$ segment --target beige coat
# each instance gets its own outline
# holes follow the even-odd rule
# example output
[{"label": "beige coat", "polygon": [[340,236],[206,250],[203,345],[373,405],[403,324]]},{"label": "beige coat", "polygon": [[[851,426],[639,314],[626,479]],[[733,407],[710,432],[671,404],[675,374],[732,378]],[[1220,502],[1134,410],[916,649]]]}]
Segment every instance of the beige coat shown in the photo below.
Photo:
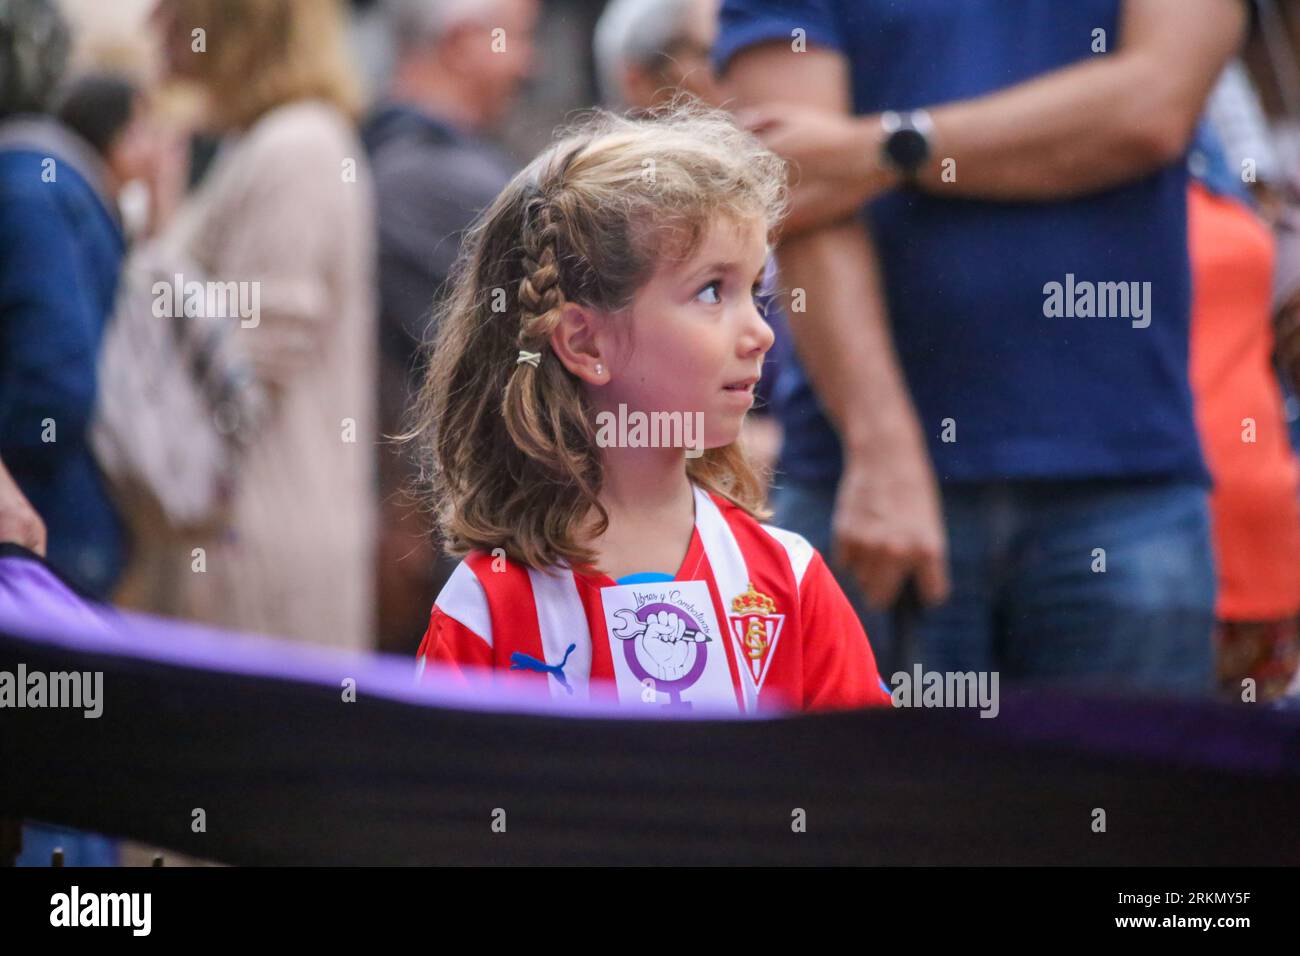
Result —
[{"label": "beige coat", "polygon": [[[163,237],[202,267],[211,281],[258,283],[261,316],[241,323],[235,335],[272,397],[272,413],[244,460],[228,529],[217,536],[163,534],[138,544],[138,562],[121,596],[126,603],[226,627],[351,648],[372,647],[375,515],[376,369],[373,196],[363,149],[350,124],[332,106],[305,100],[271,111],[243,136],[226,144],[197,192],[189,199]],[[195,548],[203,548],[204,570],[196,570]]]}]

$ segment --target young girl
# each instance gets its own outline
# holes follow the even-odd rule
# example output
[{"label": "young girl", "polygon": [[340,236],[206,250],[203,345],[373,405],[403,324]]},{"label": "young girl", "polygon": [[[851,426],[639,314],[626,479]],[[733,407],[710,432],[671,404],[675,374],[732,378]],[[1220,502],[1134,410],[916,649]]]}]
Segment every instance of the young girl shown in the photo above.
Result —
[{"label": "young girl", "polygon": [[640,120],[598,113],[577,125],[518,174],[468,232],[410,436],[424,437],[441,532],[449,552],[465,556],[437,598],[418,656],[466,675],[490,668],[519,687],[561,698],[614,698],[631,706],[753,711],[761,704],[806,709],[885,704],[889,700],[862,627],[820,555],[801,536],[762,524],[760,484],[737,441],[773,335],[755,301],[786,198],[784,163],[720,112],[682,103]]}]

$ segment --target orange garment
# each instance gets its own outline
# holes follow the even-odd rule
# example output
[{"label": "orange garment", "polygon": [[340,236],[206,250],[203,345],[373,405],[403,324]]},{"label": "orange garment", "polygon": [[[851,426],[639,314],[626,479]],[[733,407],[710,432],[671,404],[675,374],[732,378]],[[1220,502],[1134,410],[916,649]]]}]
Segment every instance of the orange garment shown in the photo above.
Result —
[{"label": "orange garment", "polygon": [[1273,620],[1300,612],[1300,467],[1288,441],[1281,393],[1272,365],[1272,282],[1276,251],[1271,233],[1253,212],[1239,202],[1215,195],[1194,182],[1190,188],[1188,216],[1193,295],[1190,347],[1190,369],[1197,424],[1206,461],[1215,482],[1211,503],[1219,587],[1216,612],[1220,620]]}]

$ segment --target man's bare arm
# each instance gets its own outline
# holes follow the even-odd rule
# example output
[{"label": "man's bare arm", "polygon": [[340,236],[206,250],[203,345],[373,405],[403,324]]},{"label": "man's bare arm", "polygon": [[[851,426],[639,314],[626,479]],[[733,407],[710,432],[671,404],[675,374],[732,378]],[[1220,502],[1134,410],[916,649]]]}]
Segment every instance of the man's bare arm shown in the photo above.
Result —
[{"label": "man's bare arm", "polygon": [[[849,446],[864,443],[857,433],[866,431],[868,440],[881,426],[873,425],[872,418],[893,420],[915,417],[894,356],[874,248],[859,220],[849,217],[832,227],[791,237],[787,222],[778,252],[783,287],[803,290],[802,298],[812,297],[805,311],[791,312],[787,309],[800,358],[836,428]],[[839,54],[815,48],[794,56],[783,43],[749,48],[738,55],[726,76],[733,102],[739,106],[790,101],[843,113],[849,111],[847,64]]]},{"label": "man's bare arm", "polygon": [[[814,387],[843,441],[846,461],[834,520],[835,556],[855,571],[873,604],[890,604],[906,577],[916,573],[923,597],[935,602],[947,596],[946,547],[934,478],[921,430],[894,352],[874,248],[862,221],[854,216],[783,240],[778,250],[783,287],[802,291],[804,310],[788,312],[797,350]],[[792,103],[847,114],[849,109],[847,64],[837,52],[813,49],[792,58],[785,44],[764,44],[747,49],[734,58],[726,78],[734,106]]]},{"label": "man's bare arm", "polygon": [[[939,195],[1010,201],[1049,201],[1089,194],[1141,178],[1177,158],[1190,140],[1210,89],[1242,39],[1245,0],[1125,0],[1122,17],[1119,46],[1112,51],[975,99],[928,106],[935,124],[932,159],[917,177],[921,188]],[[818,104],[805,104],[801,110],[765,103],[741,114],[771,148],[790,159],[799,172],[790,233],[842,219],[871,198],[898,185],[898,176],[879,162],[883,134],[878,114],[847,118],[818,111]],[[778,76],[814,50],[797,55],[784,43],[772,45],[768,56]]]},{"label": "man's bare arm", "polygon": [[1243,0],[1125,0],[1118,49],[990,95],[933,109],[936,157],[955,159],[955,180],[943,183],[941,163],[930,163],[921,181],[930,192],[994,199],[1055,199],[1092,192],[1136,179],[1176,159],[1187,146],[1216,79],[1241,42],[1247,14]]}]

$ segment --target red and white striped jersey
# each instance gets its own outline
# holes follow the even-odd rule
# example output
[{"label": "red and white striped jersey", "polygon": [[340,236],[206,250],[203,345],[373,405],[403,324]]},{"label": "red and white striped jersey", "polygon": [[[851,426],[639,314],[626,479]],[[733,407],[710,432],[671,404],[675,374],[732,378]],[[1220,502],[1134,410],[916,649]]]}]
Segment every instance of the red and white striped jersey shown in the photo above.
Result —
[{"label": "red and white striped jersey", "polygon": [[520,688],[542,692],[542,681],[552,697],[616,698],[620,703],[752,712],[761,704],[804,710],[889,704],[890,698],[859,620],[819,553],[800,535],[759,523],[733,502],[695,487],[695,525],[686,556],[677,575],[635,575],[617,582],[604,575],[580,572],[563,565],[540,572],[503,557],[475,551],[465,556],[437,598],[418,655],[421,670],[427,660],[441,664],[464,676],[479,668],[491,669]]}]

